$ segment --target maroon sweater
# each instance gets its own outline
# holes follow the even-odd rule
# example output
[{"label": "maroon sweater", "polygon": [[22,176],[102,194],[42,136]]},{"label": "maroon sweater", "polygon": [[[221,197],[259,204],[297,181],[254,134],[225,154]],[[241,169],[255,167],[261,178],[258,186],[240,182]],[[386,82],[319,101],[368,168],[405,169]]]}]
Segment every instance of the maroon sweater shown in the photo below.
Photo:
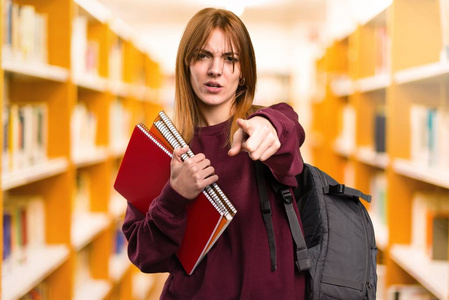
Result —
[{"label": "maroon sweater", "polygon": [[[131,261],[143,272],[169,272],[170,274],[161,296],[162,299],[304,299],[304,275],[295,270],[293,243],[282,201],[268,188],[272,211],[272,216],[276,239],[277,263],[277,271],[271,272],[269,244],[259,205],[259,195],[254,173],[255,169],[254,163],[244,151],[233,158],[226,154],[229,148],[226,144],[230,123],[225,122],[220,124],[197,129],[190,146],[194,153],[204,153],[214,167],[219,178],[217,183],[236,207],[237,214],[222,235],[197,267],[192,275],[187,275],[175,255],[182,240],[186,223],[185,205],[188,201],[171,188],[168,182],[159,196],[153,201],[145,216],[129,203],[124,222],[123,231],[129,241],[128,254]],[[281,143],[281,148],[265,162],[279,181],[287,185],[296,186],[295,175],[302,171],[302,161],[299,149],[305,138],[304,130],[298,122],[298,116],[288,104],[279,104],[258,111],[255,115],[267,117],[276,129]]]}]

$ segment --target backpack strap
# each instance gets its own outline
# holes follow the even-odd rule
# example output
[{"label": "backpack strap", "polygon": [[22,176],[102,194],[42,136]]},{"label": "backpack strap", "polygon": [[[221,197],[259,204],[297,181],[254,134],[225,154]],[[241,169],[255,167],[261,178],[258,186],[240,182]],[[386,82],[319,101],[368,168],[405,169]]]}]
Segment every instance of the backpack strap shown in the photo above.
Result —
[{"label": "backpack strap", "polygon": [[292,203],[294,200],[294,198],[289,187],[281,185],[280,183],[275,180],[272,181],[272,186],[275,192],[279,193],[282,197],[284,206],[287,216],[292,237],[295,245],[296,259],[295,263],[298,271],[305,271],[310,269],[312,265],[308,249],[306,245],[305,239],[299,223],[298,217],[295,211]]},{"label": "backpack strap", "polygon": [[[311,269],[311,261],[302,230],[301,230],[297,215],[292,204],[294,198],[289,188],[279,183],[273,178],[271,182],[274,191],[282,196],[284,206],[287,216],[291,233],[295,246],[296,259],[295,264],[299,272]],[[273,227],[271,217],[271,207],[269,210],[269,214],[266,210],[265,213],[263,209],[270,206],[267,194],[267,187],[265,179],[264,165],[260,161],[256,161],[256,178],[258,186],[261,204],[261,208],[269,240],[272,266],[272,271],[276,270],[275,243]]]},{"label": "backpack strap", "polygon": [[276,248],[275,237],[271,215],[272,215],[271,206],[268,197],[266,189],[266,183],[264,170],[264,166],[261,162],[257,161],[255,162],[256,170],[256,179],[258,187],[259,192],[260,204],[260,210],[261,210],[268,238],[269,245],[270,251],[271,267],[272,271],[275,271],[277,267],[276,264]]},{"label": "backpack strap", "polygon": [[370,203],[371,201],[371,195],[367,195],[356,189],[349,187],[348,187],[343,184],[338,184],[334,185],[327,185],[323,187],[324,194],[337,194],[349,196],[359,198],[364,200]]}]

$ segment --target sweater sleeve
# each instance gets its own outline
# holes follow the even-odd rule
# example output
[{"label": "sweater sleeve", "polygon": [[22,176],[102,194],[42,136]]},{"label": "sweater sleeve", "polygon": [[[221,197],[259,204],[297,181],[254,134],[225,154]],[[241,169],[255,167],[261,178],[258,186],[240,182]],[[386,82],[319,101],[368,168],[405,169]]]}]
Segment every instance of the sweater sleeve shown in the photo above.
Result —
[{"label": "sweater sleeve", "polygon": [[276,153],[264,162],[270,169],[277,180],[281,183],[289,186],[296,187],[297,183],[295,176],[303,171],[303,161],[301,155],[300,148],[305,139],[305,133],[303,128],[298,121],[298,116],[291,106],[285,103],[280,103],[275,105],[260,109],[249,117],[261,116],[267,118],[272,124],[276,130],[281,144],[281,146]]},{"label": "sweater sleeve", "polygon": [[130,261],[138,267],[143,272],[149,273],[158,272],[168,272],[178,263],[175,254],[179,247],[183,238],[186,226],[186,205],[188,200],[177,193],[167,182],[160,195],[152,201],[147,213],[144,216],[139,210],[129,203],[128,204],[122,229],[125,236],[128,241],[128,254]]}]

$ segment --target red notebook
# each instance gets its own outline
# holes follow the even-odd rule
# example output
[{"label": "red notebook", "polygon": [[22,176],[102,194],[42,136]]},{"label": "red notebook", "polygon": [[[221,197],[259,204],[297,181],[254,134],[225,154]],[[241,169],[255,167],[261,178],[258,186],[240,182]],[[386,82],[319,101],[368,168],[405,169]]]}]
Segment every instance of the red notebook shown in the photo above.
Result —
[{"label": "red notebook", "polygon": [[[114,186],[117,191],[145,215],[152,200],[158,196],[170,177],[170,164],[173,148],[181,147],[184,142],[165,113],[161,111],[150,130],[142,124],[136,125],[123,158]],[[189,276],[216,241],[235,215],[236,211],[232,204],[216,184],[208,187],[194,200],[187,205],[187,225],[185,235],[177,254],[178,259]],[[194,154],[190,153],[183,159],[187,159]]]}]

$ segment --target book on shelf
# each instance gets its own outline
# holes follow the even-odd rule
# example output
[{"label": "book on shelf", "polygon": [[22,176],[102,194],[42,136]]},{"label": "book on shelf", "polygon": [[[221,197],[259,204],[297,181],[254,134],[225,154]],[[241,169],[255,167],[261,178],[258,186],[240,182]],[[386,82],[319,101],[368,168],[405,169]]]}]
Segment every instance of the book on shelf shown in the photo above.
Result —
[{"label": "book on shelf", "polygon": [[355,142],[356,114],[353,105],[349,104],[345,104],[345,105],[342,109],[341,114],[339,114],[339,120],[340,128],[338,137],[336,139],[336,144],[339,150],[340,151],[349,154],[355,149]]},{"label": "book on shelf", "polygon": [[33,288],[23,296],[19,299],[22,300],[31,300],[50,299],[50,292],[47,283],[43,281]]},{"label": "book on shelf", "polygon": [[122,229],[123,222],[119,222],[115,228],[114,231],[114,238],[113,243],[112,252],[114,255],[118,255],[125,252],[126,250],[127,242],[123,232]]},{"label": "book on shelf", "polygon": [[390,41],[388,33],[387,26],[385,25],[379,25],[375,27],[374,35],[375,35],[376,59],[375,62],[375,75],[382,74],[387,74],[389,69],[389,53]]},{"label": "book on shelf", "polygon": [[5,75],[3,82],[3,88],[2,119],[2,130],[3,134],[2,145],[2,174],[6,173],[10,168],[10,160],[9,156],[10,148],[10,126],[9,95],[9,85],[10,79]]},{"label": "book on shelf", "polygon": [[440,193],[422,192],[418,192],[413,195],[411,212],[412,216],[411,233],[411,244],[414,248],[427,255],[430,259],[439,260],[447,260],[448,256],[448,242],[449,227],[448,223],[449,213],[449,204],[447,201],[448,196]]},{"label": "book on shelf", "polygon": [[8,272],[27,260],[27,253],[45,245],[45,213],[44,200],[39,196],[10,196],[8,195],[5,200],[3,211],[3,270]]},{"label": "book on shelf", "polygon": [[91,245],[89,245],[76,252],[75,261],[75,268],[73,269],[74,277],[74,286],[75,290],[79,290],[86,282],[90,281],[92,277],[90,269],[90,257]]},{"label": "book on shelf", "polygon": [[44,104],[30,104],[22,105],[13,104],[9,105],[5,105],[3,109],[3,153],[4,157],[2,159],[3,163],[2,172],[6,173],[27,168],[40,163],[47,159],[47,106]]},{"label": "book on shelf", "polygon": [[427,165],[429,153],[427,143],[427,136],[428,132],[427,127],[427,110],[425,106],[421,105],[411,105],[410,110],[410,149],[411,159],[415,162],[425,165]]},{"label": "book on shelf", "polygon": [[4,36],[3,43],[3,58],[12,59],[19,61],[47,63],[47,15],[36,12],[35,6],[18,4],[10,0],[4,1],[4,9],[3,32]]},{"label": "book on shelf", "polygon": [[379,153],[384,153],[386,150],[386,116],[384,110],[385,109],[380,109],[375,113],[374,120],[374,150]]},{"label": "book on shelf", "polygon": [[71,49],[71,63],[73,75],[74,78],[77,79],[85,73],[85,60],[87,49],[87,32],[88,22],[87,17],[81,16],[75,16],[72,22]]},{"label": "book on shelf", "polygon": [[85,56],[85,71],[86,75],[92,75],[90,76],[95,77],[99,76],[99,50],[100,46],[98,41],[92,40],[88,40],[87,45],[87,49]]},{"label": "book on shelf", "polygon": [[427,200],[425,199],[429,196],[419,193],[417,193],[413,196],[412,201],[411,214],[412,218],[411,223],[411,245],[417,249],[421,252],[425,252],[426,246],[426,227],[427,223],[426,218]]},{"label": "book on shelf", "polygon": [[449,136],[449,109],[429,107],[418,104],[412,104],[410,108],[410,150],[411,160],[426,167],[431,167],[444,170],[449,170],[449,156],[446,154],[449,153],[449,139],[446,137]]},{"label": "book on shelf", "polygon": [[3,208],[3,242],[2,240],[3,245],[3,249],[2,257],[3,263],[8,260],[11,256],[12,252],[12,236],[13,228],[12,230],[13,222],[13,212]]},{"label": "book on shelf", "polygon": [[79,15],[74,17],[72,24],[71,49],[71,63],[73,75],[75,81],[83,77],[97,77],[99,74],[99,42],[88,38],[89,21],[87,16]]},{"label": "book on shelf", "polygon": [[441,53],[440,57],[442,62],[448,62],[449,60],[449,0],[439,0],[440,2],[441,21],[442,35],[442,46]]},{"label": "book on shelf", "polygon": [[13,1],[11,0],[4,0],[3,3],[3,7],[2,28],[3,32],[2,49],[2,57],[12,57],[12,10],[13,4],[12,6]]},{"label": "book on shelf", "polygon": [[[150,203],[158,196],[170,177],[170,165],[173,149],[182,147],[185,143],[179,133],[165,113],[161,111],[154,121],[150,129],[143,124],[136,125],[132,134],[113,187],[129,202],[145,214],[147,213]],[[188,275],[192,274],[196,267],[232,220],[236,212],[235,208],[216,183],[205,188],[203,192],[187,205],[187,222],[185,235],[180,247],[176,254]],[[185,160],[194,155],[190,149],[181,159]]]},{"label": "book on shelf", "polygon": [[122,151],[125,149],[128,141],[129,134],[129,130],[131,127],[131,114],[125,107],[122,100],[117,97],[115,100],[113,100],[110,106],[110,123],[109,133],[111,144],[112,150]]},{"label": "book on shelf", "polygon": [[109,52],[109,77],[111,81],[115,84],[117,83],[121,83],[123,80],[123,44],[124,44],[121,38],[117,38],[113,45],[112,46]]},{"label": "book on shelf", "polygon": [[448,261],[448,250],[449,222],[449,214],[442,214],[436,213],[434,214],[429,214],[428,219],[428,228],[429,226],[428,235],[429,233],[428,241],[428,245],[429,254],[430,258],[434,260]]},{"label": "book on shelf", "polygon": [[385,172],[379,171],[374,174],[371,180],[370,185],[370,193],[372,196],[372,200],[370,206],[370,213],[376,215],[381,222],[381,224],[387,226],[387,183],[388,182],[386,178]]},{"label": "book on shelf", "polygon": [[75,187],[73,191],[72,202],[72,218],[77,218],[77,216],[88,213],[90,210],[90,178],[89,173],[78,170],[76,173],[75,183]]},{"label": "book on shelf", "polygon": [[96,116],[93,112],[89,110],[85,104],[81,102],[76,104],[74,109],[72,113],[71,124],[71,131],[72,147],[71,152],[73,158],[83,157],[90,154],[96,149],[97,127],[98,122]]}]

